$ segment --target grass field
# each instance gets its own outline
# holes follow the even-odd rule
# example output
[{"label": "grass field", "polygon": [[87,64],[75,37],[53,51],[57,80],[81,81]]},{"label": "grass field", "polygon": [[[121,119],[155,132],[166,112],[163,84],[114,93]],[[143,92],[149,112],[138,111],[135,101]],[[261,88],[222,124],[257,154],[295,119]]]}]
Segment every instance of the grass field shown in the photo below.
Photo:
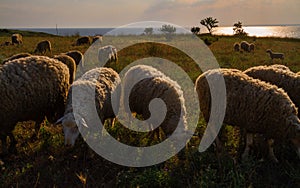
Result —
[{"label": "grass field", "polygon": [[[195,134],[184,149],[175,156],[165,162],[151,167],[137,168],[123,167],[108,161],[92,151],[82,139],[77,140],[75,147],[67,149],[63,144],[63,134],[61,125],[56,126],[44,120],[38,133],[34,132],[34,122],[19,122],[14,131],[17,142],[18,155],[14,154],[0,158],[0,187],[113,187],[117,186],[122,187],[300,187],[300,163],[293,148],[289,144],[275,145],[275,154],[281,163],[275,164],[266,160],[260,162],[261,154],[254,152],[251,159],[244,162],[240,161],[240,152],[243,145],[239,138],[239,130],[229,125],[223,125],[221,140],[226,144],[219,161],[213,146],[203,153],[198,152],[199,143],[206,126],[205,121],[200,117]],[[234,68],[244,70],[253,66],[280,63],[284,64],[295,72],[300,71],[300,39],[276,38],[264,38],[248,37],[242,38],[231,36],[217,36],[201,35],[200,38],[210,42],[209,48],[216,58],[221,67]],[[141,43],[119,52],[119,59],[117,64],[108,65],[119,71],[134,61],[142,58],[154,56],[167,59],[179,65],[190,77],[193,82],[202,72],[192,59],[178,50],[160,44],[148,43]],[[34,53],[36,42],[47,39],[52,43],[52,53],[45,54],[50,56],[71,50],[78,50],[83,53],[87,51],[89,45],[77,46],[73,45],[78,36],[63,37],[37,33],[23,32],[23,45],[0,46],[0,62],[6,58],[17,53],[24,52]],[[134,145],[148,143],[154,144],[158,142],[157,138],[153,140],[142,135],[129,133],[117,122],[114,127],[106,127],[110,134],[126,143]],[[243,40],[255,43],[255,51],[250,53],[235,52],[232,44]],[[285,58],[283,62],[279,60],[270,61],[270,57],[265,51],[270,48],[274,51],[284,52]],[[0,30],[0,44],[6,41],[10,41],[10,34],[16,31],[6,31]],[[116,42],[122,44],[131,41],[123,41],[121,36]],[[103,39],[109,42],[115,40],[108,36]],[[153,36],[163,40],[165,36]],[[129,36],[136,40],[137,36]]]}]

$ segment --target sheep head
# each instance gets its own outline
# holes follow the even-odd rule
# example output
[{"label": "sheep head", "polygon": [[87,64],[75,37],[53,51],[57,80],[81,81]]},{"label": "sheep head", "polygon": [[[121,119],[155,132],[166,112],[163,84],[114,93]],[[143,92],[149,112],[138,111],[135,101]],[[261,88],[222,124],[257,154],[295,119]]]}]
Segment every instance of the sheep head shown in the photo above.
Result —
[{"label": "sheep head", "polygon": [[65,145],[68,146],[74,146],[76,140],[79,135],[79,133],[78,126],[80,125],[87,126],[85,121],[83,118],[75,119],[73,113],[70,113],[66,114],[55,123],[59,123],[61,122],[63,126],[63,129],[65,141]]}]

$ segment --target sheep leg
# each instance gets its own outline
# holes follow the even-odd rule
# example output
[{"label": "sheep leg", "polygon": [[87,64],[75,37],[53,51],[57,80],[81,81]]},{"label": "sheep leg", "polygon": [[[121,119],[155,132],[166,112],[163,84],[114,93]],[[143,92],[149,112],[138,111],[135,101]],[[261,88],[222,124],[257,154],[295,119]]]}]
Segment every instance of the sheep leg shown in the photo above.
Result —
[{"label": "sheep leg", "polygon": [[270,160],[276,163],[278,163],[278,161],[274,153],[273,147],[274,141],[273,139],[269,139],[267,140],[268,146],[268,156]]},{"label": "sheep leg", "polygon": [[246,144],[244,152],[242,155],[242,161],[244,161],[248,159],[250,148],[253,144],[253,134],[251,133],[247,133],[246,136]]}]

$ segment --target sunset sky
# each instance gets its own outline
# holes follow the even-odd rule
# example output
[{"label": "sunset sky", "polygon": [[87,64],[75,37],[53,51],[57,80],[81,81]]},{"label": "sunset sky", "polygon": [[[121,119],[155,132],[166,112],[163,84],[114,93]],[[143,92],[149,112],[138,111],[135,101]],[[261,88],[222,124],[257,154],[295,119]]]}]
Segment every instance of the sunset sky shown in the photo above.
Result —
[{"label": "sunset sky", "polygon": [[62,28],[71,27],[75,28],[80,27],[116,27],[134,22],[147,21],[161,21],[173,23],[182,26],[200,26],[200,19],[211,16],[219,20],[219,26],[232,26],[234,22],[241,21],[245,25],[300,24],[300,0],[63,0],[1,0],[0,7],[0,28],[10,28],[33,27],[37,28],[44,27],[55,27],[57,25]]}]

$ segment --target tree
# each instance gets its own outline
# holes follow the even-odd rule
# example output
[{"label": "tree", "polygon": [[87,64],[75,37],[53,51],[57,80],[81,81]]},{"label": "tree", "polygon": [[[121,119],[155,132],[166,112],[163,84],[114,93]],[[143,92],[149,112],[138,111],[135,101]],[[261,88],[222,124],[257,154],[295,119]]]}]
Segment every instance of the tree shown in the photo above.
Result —
[{"label": "tree", "polygon": [[153,28],[149,27],[150,28],[145,28],[144,31],[145,34],[148,35],[152,35],[153,33]]},{"label": "tree", "polygon": [[208,30],[210,34],[212,34],[213,28],[218,27],[217,23],[218,24],[219,23],[216,18],[208,17],[200,21],[200,24],[204,25]]},{"label": "tree", "polygon": [[234,23],[233,27],[234,26],[233,30],[235,35],[248,35],[248,33],[246,33],[242,27],[243,27],[242,24],[242,22],[238,21],[237,23]]},{"label": "tree", "polygon": [[165,33],[166,37],[167,40],[171,40],[173,36],[176,31],[176,27],[175,27],[171,25],[164,24],[160,29],[161,32]]},{"label": "tree", "polygon": [[196,35],[200,33],[200,27],[192,27],[191,30],[192,33]]}]

